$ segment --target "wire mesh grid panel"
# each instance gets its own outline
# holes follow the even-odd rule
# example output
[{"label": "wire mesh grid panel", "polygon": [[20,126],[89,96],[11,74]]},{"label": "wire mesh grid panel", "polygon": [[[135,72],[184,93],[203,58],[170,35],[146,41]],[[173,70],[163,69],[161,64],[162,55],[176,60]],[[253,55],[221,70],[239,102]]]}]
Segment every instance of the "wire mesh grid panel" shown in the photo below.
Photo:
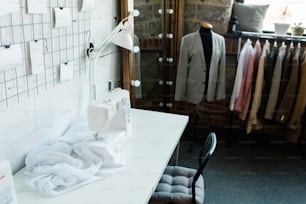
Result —
[{"label": "wire mesh grid panel", "polygon": [[[61,83],[65,83],[67,80],[61,80],[60,71],[61,65],[65,65],[70,64],[70,79],[86,73],[88,70],[89,64],[86,58],[87,37],[90,31],[90,12],[80,12],[80,0],[36,0],[45,7],[45,11],[32,12],[28,5],[30,1],[24,0],[6,0],[8,7],[14,7],[18,6],[18,10],[7,13],[0,7],[0,106],[10,106],[10,104],[18,103],[22,100],[38,94],[54,87]],[[58,10],[62,14],[57,14]]]}]

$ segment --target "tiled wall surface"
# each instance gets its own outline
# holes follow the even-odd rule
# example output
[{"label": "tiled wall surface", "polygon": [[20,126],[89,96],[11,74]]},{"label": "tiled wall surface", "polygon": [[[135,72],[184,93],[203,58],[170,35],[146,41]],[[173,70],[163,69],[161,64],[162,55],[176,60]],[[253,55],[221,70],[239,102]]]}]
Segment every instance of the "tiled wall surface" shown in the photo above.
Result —
[{"label": "tiled wall surface", "polygon": [[[46,14],[28,14],[26,0],[20,0],[20,11],[0,17],[0,46],[13,45],[18,45],[21,47],[23,60],[24,63],[15,67],[10,67],[5,71],[0,72],[0,106],[9,106],[17,102],[18,103],[25,98],[29,98],[33,94],[38,94],[56,86],[59,84],[59,64],[66,62],[73,62],[74,66],[74,75],[78,75],[87,70],[88,66],[85,57],[86,38],[90,29],[90,12],[79,12],[79,0],[48,0],[48,9]],[[37,74],[32,74],[29,50],[29,43],[35,40],[42,41],[43,45],[44,60],[44,72]],[[54,28],[54,13],[53,8],[66,7],[71,10],[72,18],[72,22],[70,26],[59,28]]]},{"label": "tiled wall surface", "polygon": [[[83,13],[79,11],[82,0],[48,0],[48,12],[44,14],[27,14],[26,0],[20,0],[20,11],[0,18],[0,46],[17,44],[21,45],[23,64],[0,72],[0,160],[5,159],[9,160],[14,172],[23,167],[24,158],[27,152],[36,146],[48,140],[58,136],[69,126],[70,122],[85,112],[88,102],[89,82],[88,78],[89,62],[86,56],[86,50],[88,46],[88,37],[89,33],[97,45],[107,37],[119,20],[117,1],[101,0],[97,1],[94,11]],[[113,80],[116,86],[120,78],[118,58],[121,52],[116,51],[115,46],[111,46],[106,52],[106,56],[94,61],[96,83],[102,86],[99,86],[99,93],[106,89],[108,80]],[[29,43],[34,40],[41,40],[43,44],[44,68],[42,73],[35,75],[31,73],[29,50]],[[62,28],[54,28],[54,14],[52,10],[57,7],[67,7],[72,12],[72,22],[70,26]],[[73,63],[73,80],[60,82],[59,65],[67,61]]]}]

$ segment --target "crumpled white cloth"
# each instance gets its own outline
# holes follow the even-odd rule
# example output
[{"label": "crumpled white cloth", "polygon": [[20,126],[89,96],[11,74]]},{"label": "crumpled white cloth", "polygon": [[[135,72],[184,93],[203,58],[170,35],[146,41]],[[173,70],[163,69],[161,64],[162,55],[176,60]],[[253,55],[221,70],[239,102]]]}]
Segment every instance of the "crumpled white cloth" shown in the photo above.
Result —
[{"label": "crumpled white cloth", "polygon": [[39,191],[46,195],[53,196],[58,195],[99,179],[101,179],[111,175],[122,169],[125,164],[124,156],[117,146],[111,142],[105,139],[97,141],[92,133],[86,129],[85,121],[81,120],[74,123],[63,136],[48,142],[40,146],[28,153],[25,159],[25,166],[26,184],[34,190]]},{"label": "crumpled white cloth", "polygon": [[96,175],[104,177],[114,173],[114,169],[118,168],[125,164],[125,161],[122,154],[120,152],[114,145],[106,140],[102,140],[99,142],[100,141],[95,141],[82,143],[78,143],[73,145],[74,152],[78,155],[78,158],[82,158],[83,164],[87,164],[89,166],[98,165],[99,167],[96,173]]}]

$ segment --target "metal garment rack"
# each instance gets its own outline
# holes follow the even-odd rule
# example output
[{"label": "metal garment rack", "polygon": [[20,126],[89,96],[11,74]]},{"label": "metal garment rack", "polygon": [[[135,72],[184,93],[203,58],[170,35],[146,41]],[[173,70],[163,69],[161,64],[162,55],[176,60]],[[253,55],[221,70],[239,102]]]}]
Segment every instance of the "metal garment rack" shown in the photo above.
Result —
[{"label": "metal garment rack", "polygon": [[[235,34],[238,39],[237,56],[237,61],[238,61],[240,54],[242,44],[242,40],[243,38],[247,39],[264,40],[270,40],[275,42],[296,43],[306,43],[306,36],[302,36],[284,35],[280,35],[272,33],[264,33],[246,32],[242,31],[244,32],[239,32]],[[302,124],[301,132],[298,138],[297,145],[301,146],[301,150],[303,158],[306,157],[306,153],[304,149],[303,151],[302,144],[302,142],[306,125],[306,108],[305,106],[303,115],[301,119],[301,126]],[[231,120],[231,127],[233,124],[233,114],[232,112],[230,122]],[[232,137],[232,135],[228,142],[231,143]]]},{"label": "metal garment rack", "polygon": [[301,43],[305,42],[306,44],[306,36],[300,36],[286,35],[282,35],[271,33],[263,33],[249,32],[241,31],[243,32],[239,32],[235,35],[238,37],[237,58],[238,61],[240,55],[242,38],[246,38],[260,40],[272,40],[275,42],[284,42]]},{"label": "metal garment rack", "polygon": [[[59,65],[68,62],[73,62],[74,77],[87,73],[89,65],[86,59],[86,48],[88,44],[87,36],[90,31],[90,12],[83,13],[79,12],[79,0],[47,0],[47,13],[43,14],[27,14],[27,0],[19,0],[20,9],[19,12],[9,14],[5,16],[0,16],[0,47],[15,45],[20,45],[23,57],[23,65],[11,68],[0,72],[0,107],[8,107],[12,104],[17,104],[23,100],[43,92],[60,84],[59,77]],[[32,41],[42,41],[43,45],[44,67],[43,73],[36,74],[32,74],[30,61],[29,44]],[[72,22],[70,26],[59,28],[54,28],[54,8],[59,8],[65,7],[70,9],[72,17]]]}]

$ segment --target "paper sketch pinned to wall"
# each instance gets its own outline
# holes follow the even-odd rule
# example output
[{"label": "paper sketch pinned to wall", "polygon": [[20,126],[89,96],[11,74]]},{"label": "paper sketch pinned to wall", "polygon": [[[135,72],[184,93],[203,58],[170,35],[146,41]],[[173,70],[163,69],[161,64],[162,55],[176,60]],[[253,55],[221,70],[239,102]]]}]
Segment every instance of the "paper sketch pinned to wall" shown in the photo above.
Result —
[{"label": "paper sketch pinned to wall", "polygon": [[29,14],[34,14],[43,13],[43,14],[47,13],[48,1],[49,0],[27,0],[28,15]]},{"label": "paper sketch pinned to wall", "polygon": [[89,12],[94,10],[95,6],[95,0],[83,0],[82,3],[81,12]]},{"label": "paper sketch pinned to wall", "polygon": [[0,3],[0,16],[2,16],[7,15],[11,13],[18,12],[20,11],[20,0],[1,0]]},{"label": "paper sketch pinned to wall", "polygon": [[55,22],[55,28],[66,27],[72,24],[72,20],[71,9],[69,8],[65,8],[62,7],[58,8],[54,8]]},{"label": "paper sketch pinned to wall", "polygon": [[62,82],[69,81],[73,79],[73,62],[68,62],[70,63],[66,62],[68,63],[60,64],[60,81]]},{"label": "paper sketch pinned to wall", "polygon": [[18,44],[14,45],[10,45],[9,47],[0,47],[0,62],[1,66],[0,67],[0,71],[4,71],[8,69],[14,68],[23,64],[23,57],[20,45],[16,45]]},{"label": "paper sketch pinned to wall", "polygon": [[32,74],[36,74],[43,73],[44,71],[44,62],[43,47],[43,43],[40,39],[40,41],[31,41],[30,44],[30,56],[31,66]]}]

